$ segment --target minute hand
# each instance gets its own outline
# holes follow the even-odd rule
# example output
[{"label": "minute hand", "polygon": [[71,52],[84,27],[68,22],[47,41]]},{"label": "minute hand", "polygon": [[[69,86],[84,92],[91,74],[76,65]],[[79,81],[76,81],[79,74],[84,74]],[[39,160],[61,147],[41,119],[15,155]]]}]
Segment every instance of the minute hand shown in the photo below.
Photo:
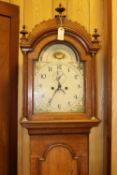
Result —
[{"label": "minute hand", "polygon": [[52,101],[54,97],[59,89],[59,86],[54,92],[48,103],[51,104]]}]

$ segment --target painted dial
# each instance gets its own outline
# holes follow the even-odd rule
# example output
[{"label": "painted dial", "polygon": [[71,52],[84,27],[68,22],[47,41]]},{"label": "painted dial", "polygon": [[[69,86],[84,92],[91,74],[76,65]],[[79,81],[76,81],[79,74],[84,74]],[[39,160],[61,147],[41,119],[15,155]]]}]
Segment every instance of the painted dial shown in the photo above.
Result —
[{"label": "painted dial", "polygon": [[[67,46],[62,47],[62,43],[61,46],[59,43],[59,47],[54,45],[55,48],[59,48],[58,50],[54,50],[53,55],[53,59],[51,55],[50,60],[48,60],[35,62],[34,71],[34,113],[41,112],[83,112],[84,110],[84,67],[82,62],[75,60],[77,59],[71,60],[69,59],[67,54],[71,51],[67,52],[68,49],[72,49]],[[72,59],[76,57],[76,55],[72,53],[72,55],[71,53]],[[51,50],[53,51],[53,49],[51,46]],[[63,50],[64,52],[62,52],[62,48]],[[67,53],[65,53],[66,50]]]}]

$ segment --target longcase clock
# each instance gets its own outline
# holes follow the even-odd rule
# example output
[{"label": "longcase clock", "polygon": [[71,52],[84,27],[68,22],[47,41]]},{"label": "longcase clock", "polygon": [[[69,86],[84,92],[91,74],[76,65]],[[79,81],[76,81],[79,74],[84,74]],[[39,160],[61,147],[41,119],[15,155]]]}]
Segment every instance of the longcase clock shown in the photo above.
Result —
[{"label": "longcase clock", "polygon": [[[74,175],[89,175],[89,133],[91,128],[98,125],[99,121],[96,117],[96,92],[95,69],[95,57],[96,53],[99,49],[98,35],[95,30],[94,40],[80,24],[70,21],[61,16],[63,21],[62,28],[60,25],[58,18],[42,22],[41,24],[37,25],[27,37],[22,37],[21,42],[21,47],[24,57],[24,73],[23,96],[23,117],[21,121],[22,126],[28,129],[28,132],[30,136],[30,175]],[[61,28],[65,31],[60,33]],[[23,31],[23,36],[25,36],[25,31]]]}]

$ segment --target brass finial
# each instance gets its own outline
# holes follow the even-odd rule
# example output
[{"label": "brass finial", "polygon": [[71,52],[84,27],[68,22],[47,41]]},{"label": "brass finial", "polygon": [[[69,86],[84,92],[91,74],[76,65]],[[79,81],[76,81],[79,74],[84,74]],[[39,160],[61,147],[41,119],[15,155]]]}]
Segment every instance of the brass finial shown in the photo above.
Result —
[{"label": "brass finial", "polygon": [[100,36],[97,29],[95,27],[94,32],[92,35],[93,39],[92,42],[95,43],[99,43],[99,39],[98,39]]},{"label": "brass finial", "polygon": [[65,11],[65,8],[61,6],[63,5],[61,4],[60,2],[59,7],[55,8],[55,11],[59,14],[54,16],[56,17],[61,16],[61,17],[65,17],[66,16],[61,14]]},{"label": "brass finial", "polygon": [[22,36],[21,35],[21,40],[26,40],[27,38],[26,37],[28,33],[27,29],[26,31],[26,26],[24,24],[22,27],[22,31],[21,29],[20,33]]}]

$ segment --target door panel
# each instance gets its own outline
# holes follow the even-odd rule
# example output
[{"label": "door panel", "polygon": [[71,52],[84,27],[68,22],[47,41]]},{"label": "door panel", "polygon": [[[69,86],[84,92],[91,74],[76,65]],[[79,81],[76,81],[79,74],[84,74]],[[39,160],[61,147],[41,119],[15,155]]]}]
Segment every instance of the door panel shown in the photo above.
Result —
[{"label": "door panel", "polygon": [[5,37],[0,37],[0,75],[0,128],[1,132],[0,137],[0,160],[1,158],[0,165],[0,174],[4,174],[7,175],[8,173],[8,168],[7,170],[8,165],[9,149],[9,128],[10,130],[9,123],[11,115],[10,112],[10,104],[9,106],[10,98],[10,79],[9,60],[9,48],[10,32],[9,27],[10,29],[10,18],[7,18],[3,16],[0,16],[0,36],[4,36]]},{"label": "door panel", "polygon": [[14,6],[10,5],[6,3],[0,2],[0,174],[3,175],[16,175],[17,165],[17,80],[18,54],[18,8]]},{"label": "door panel", "polygon": [[84,175],[88,174],[88,166],[87,168],[88,162],[88,135],[74,135],[70,134],[68,135],[49,135],[49,138],[48,135],[36,136],[31,136],[31,158],[30,156],[31,161],[30,166],[31,164],[31,175],[38,175],[36,174],[45,175],[61,175],[59,174],[66,175]]}]

